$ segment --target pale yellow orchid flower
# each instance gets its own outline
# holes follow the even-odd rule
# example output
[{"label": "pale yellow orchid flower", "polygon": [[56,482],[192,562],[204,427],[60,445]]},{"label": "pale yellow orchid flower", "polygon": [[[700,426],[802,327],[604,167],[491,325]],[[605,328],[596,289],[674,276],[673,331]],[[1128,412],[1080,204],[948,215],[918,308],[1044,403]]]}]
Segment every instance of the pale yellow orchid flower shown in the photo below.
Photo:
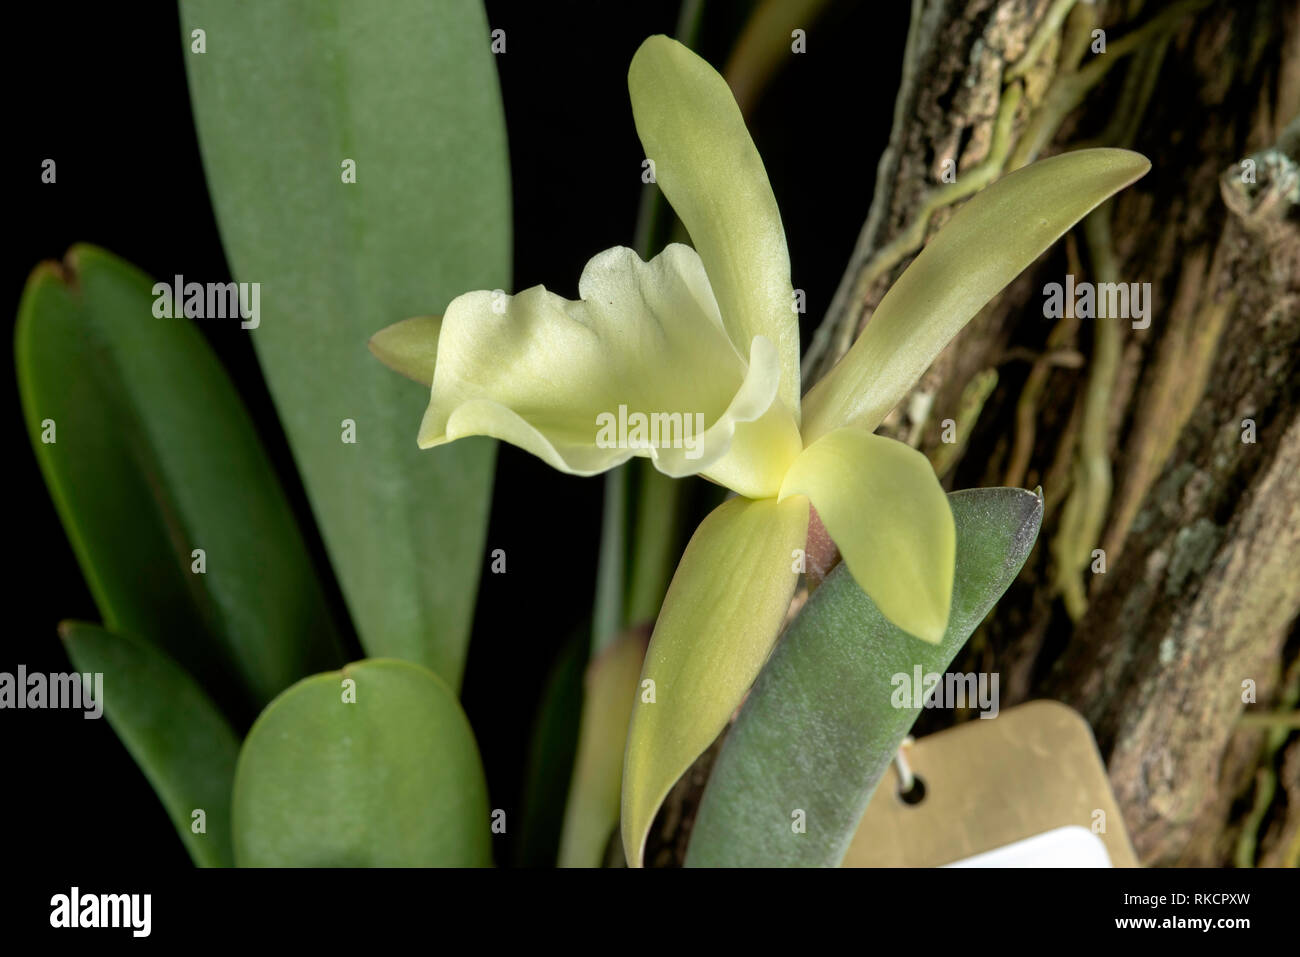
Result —
[{"label": "pale yellow orchid flower", "polygon": [[[725,80],[702,59],[669,37],[647,39],[633,58],[628,80],[637,130],[662,190],[690,234],[695,249],[674,243],[647,263],[620,246],[594,256],[583,270],[576,302],[535,287],[512,296],[480,290],[453,299],[442,318],[409,319],[377,334],[371,348],[385,363],[432,388],[418,440],[425,449],[474,434],[514,443],[568,474],[593,475],[642,455],[670,477],[699,474],[738,493],[708,516],[689,542],[664,601],[645,661],[624,760],[622,832],[629,863],[640,865],[647,831],[668,789],[720,732],[759,672],[777,637],[795,588],[812,504],[858,583],[887,618],[922,641],[939,642],[947,626],[955,560],[955,525],[944,493],[925,456],[873,431],[944,346],[986,302],[1085,213],[1147,171],[1146,159],[1121,150],[1087,150],[1050,159],[1003,178],[961,208],[891,289],[848,354],[801,402],[798,328],[785,234],[764,167]],[[636,415],[702,425],[681,442],[600,441],[602,429]]]}]

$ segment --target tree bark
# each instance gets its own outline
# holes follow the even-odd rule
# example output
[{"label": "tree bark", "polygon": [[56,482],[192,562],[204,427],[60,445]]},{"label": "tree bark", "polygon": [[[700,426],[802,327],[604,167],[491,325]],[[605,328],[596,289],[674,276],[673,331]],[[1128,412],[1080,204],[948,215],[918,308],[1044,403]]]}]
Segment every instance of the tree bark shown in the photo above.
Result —
[{"label": "tree bark", "polygon": [[[1127,146],[1150,157],[1153,170],[1030,268],[964,329],[882,427],[928,454],[948,486],[1041,485],[1048,505],[1039,544],[1019,578],[953,665],[954,670],[1000,672],[1003,708],[1036,697],[1058,697],[1082,711],[1094,728],[1138,855],[1148,865],[1294,864],[1300,845],[1300,745],[1293,721],[1300,690],[1300,643],[1293,631],[1300,597],[1300,419],[1300,7],[1284,2],[1001,0],[916,0],[890,146],[879,165],[875,199],[840,288],[804,359],[808,383],[835,363],[914,254],[968,196],[998,176],[1042,156],[1082,146]],[[1042,288],[1069,272],[1082,280],[1150,283],[1155,303],[1146,329],[1113,319],[1044,319]],[[704,774],[692,772],[674,790],[654,840],[663,856],[678,860]],[[963,717],[927,710],[913,733],[926,734]],[[945,419],[956,422],[957,444],[943,442]]]},{"label": "tree bark", "polygon": [[[1022,575],[953,668],[1001,672],[1004,707],[1035,697],[1058,697],[1084,712],[1094,727],[1138,854],[1150,864],[1227,864],[1246,841],[1263,864],[1293,858],[1297,819],[1294,740],[1269,750],[1267,727],[1241,727],[1245,681],[1254,682],[1253,712],[1294,709],[1295,641],[1285,641],[1300,606],[1300,577],[1291,566],[1300,554],[1300,228],[1297,218],[1297,109],[1300,92],[1300,19],[1294,4],[1073,4],[1049,0],[949,0],[918,4],[892,151],[882,163],[876,202],[810,368],[824,370],[843,350],[925,237],[943,223],[967,188],[1040,156],[1084,145],[1130,146],[1152,158],[1152,172],[1021,277],[958,337],[886,423],[886,430],[926,451],[953,487],[1042,484],[1049,505],[1039,545]],[[1083,279],[1151,282],[1155,305],[1148,329],[1105,319],[1043,319],[1041,289],[1067,272]],[[962,443],[955,449],[942,441],[942,421],[954,419]],[[1259,802],[1262,774],[1273,795],[1262,811],[1242,812]],[[941,728],[943,716],[928,711],[917,733]],[[956,161],[957,184],[942,183],[943,160]],[[1107,53],[1095,52],[1095,30],[1105,30]]]}]

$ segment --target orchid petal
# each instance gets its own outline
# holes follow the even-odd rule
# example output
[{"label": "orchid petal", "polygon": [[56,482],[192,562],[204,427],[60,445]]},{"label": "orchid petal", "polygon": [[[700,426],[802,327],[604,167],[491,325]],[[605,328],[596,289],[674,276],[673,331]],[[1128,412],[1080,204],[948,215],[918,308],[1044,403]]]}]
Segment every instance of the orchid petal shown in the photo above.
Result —
[{"label": "orchid petal", "polygon": [[782,368],[780,397],[797,419],[800,407],[799,334],[786,240],[777,204],[762,162],[733,95],[725,80],[704,60],[677,41],[664,36],[652,36],[641,45],[630,64],[628,84],[637,130],[658,185],[687,229],[707,271],[728,333],[743,354],[755,336],[764,335],[776,345]]},{"label": "orchid petal", "polygon": [[848,354],[805,396],[804,439],[809,444],[832,430],[850,424],[871,432],[909,391],[939,353],[979,310],[1069,229],[1105,199],[1137,180],[1151,167],[1148,160],[1136,152],[1110,148],[1081,150],[1048,158],[1006,175],[974,196],[955,213],[890,288]]},{"label": "orchid petal", "polygon": [[[636,455],[648,456],[663,473],[676,477],[721,469],[741,493],[773,495],[799,446],[793,419],[775,401],[781,369],[772,344],[758,337],[743,357],[727,337],[700,258],[689,246],[673,244],[646,264],[630,249],[617,247],[598,254],[588,263],[579,282],[580,301],[569,301],[538,286],[511,297],[501,292],[472,292],[452,300],[441,323],[430,401],[419,434],[419,445],[425,449],[469,435],[489,435],[523,448],[561,471],[584,476],[604,471]],[[634,430],[638,414],[654,428],[642,435]]]},{"label": "orchid petal", "polygon": [[808,496],[856,581],[887,619],[907,632],[930,643],[938,643],[946,631],[951,600],[956,544],[954,520],[944,492],[926,456],[900,442],[851,427],[830,433],[807,447],[791,468],[782,486],[781,500],[793,495]]},{"label": "orchid petal", "polygon": [[368,344],[371,352],[391,369],[429,388],[432,384],[442,317],[420,316],[406,319],[385,328],[372,336]]},{"label": "orchid petal", "polygon": [[647,652],[629,730],[623,775],[621,836],[630,865],[641,866],[646,838],[657,810],[675,781],[722,731],[756,677],[774,645],[798,580],[796,551],[803,546],[808,526],[808,502],[800,497],[780,504],[772,498],[757,501],[735,498],[716,508],[700,525],[688,545],[669,588]]}]

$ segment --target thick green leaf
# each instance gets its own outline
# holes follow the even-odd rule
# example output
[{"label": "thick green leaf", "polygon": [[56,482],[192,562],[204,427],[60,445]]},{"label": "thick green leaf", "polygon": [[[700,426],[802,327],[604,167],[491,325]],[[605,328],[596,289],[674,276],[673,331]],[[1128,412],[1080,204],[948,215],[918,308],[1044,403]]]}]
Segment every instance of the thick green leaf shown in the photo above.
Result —
[{"label": "thick green leaf", "polygon": [[[251,718],[262,705],[298,678],[343,661],[300,531],[242,402],[199,332],[189,320],[155,317],[153,283],[142,272],[99,248],[83,245],[72,248],[63,266],[45,264],[32,273],[19,308],[15,347],[18,381],[26,422],[45,480],[107,628],[153,642],[200,679],[215,697]],[[202,550],[203,573],[196,573],[195,550]]]},{"label": "thick green leaf", "polygon": [[239,756],[233,795],[234,854],[240,866],[480,866],[491,864],[490,823],[485,780],[471,729],[454,693],[431,671],[407,661],[365,660],[300,682],[275,699],[253,726]]},{"label": "thick green leaf", "polygon": [[197,866],[232,866],[233,860],[230,824],[230,795],[240,742],[221,713],[193,679],[162,652],[143,641],[111,633],[95,625],[66,621],[59,629],[69,656],[81,674],[102,674],[102,701],[106,718],[150,782]]},{"label": "thick green leaf", "polygon": [[[918,715],[921,707],[894,707],[895,674],[942,672],[1018,573],[1035,542],[1042,514],[1042,498],[1023,490],[1000,488],[962,491],[949,495],[957,532],[957,561],[948,631],[938,646],[918,641],[888,622],[859,588],[843,563],[827,577],[782,638],[726,739],[707,786],[693,829],[687,860],[689,866],[837,866],[845,853],[872,792]],[[793,828],[795,811],[805,812],[806,833]]]},{"label": "thick green leaf", "polygon": [[[495,445],[476,438],[424,453],[415,444],[428,392],[396,376],[365,348],[372,333],[409,316],[438,314],[460,292],[508,286],[510,261],[509,177],[504,122],[486,18],[477,0],[387,0],[381,3],[323,0],[232,3],[222,0],[182,0],[182,36],[200,145],[227,256],[238,280],[261,282],[261,324],[251,334],[360,637],[368,654],[400,657],[426,665],[458,688],[481,564]],[[191,53],[194,29],[205,29],[206,53]],[[355,445],[343,441],[345,419],[355,423]],[[344,182],[348,160],[355,162],[355,183]]]}]

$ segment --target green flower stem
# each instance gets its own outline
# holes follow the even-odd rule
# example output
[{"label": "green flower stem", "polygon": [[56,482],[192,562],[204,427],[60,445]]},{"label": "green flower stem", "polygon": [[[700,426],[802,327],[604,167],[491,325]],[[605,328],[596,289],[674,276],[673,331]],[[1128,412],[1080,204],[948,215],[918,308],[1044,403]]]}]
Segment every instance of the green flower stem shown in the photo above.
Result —
[{"label": "green flower stem", "polygon": [[593,613],[591,652],[594,658],[618,635],[624,619],[627,546],[626,539],[629,468],[625,465],[612,470],[605,477],[604,503],[595,600]]},{"label": "green flower stem", "polygon": [[652,623],[657,616],[680,552],[680,516],[684,483],[659,473],[648,460],[640,460],[636,466],[636,485],[635,528],[632,542],[629,581],[626,597],[626,613],[624,625],[630,628]]},{"label": "green flower stem", "polygon": [[600,655],[589,662],[584,677],[584,707],[576,747],[557,860],[559,867],[600,867],[619,821],[622,768],[626,734],[649,634],[649,627],[620,634]]}]

